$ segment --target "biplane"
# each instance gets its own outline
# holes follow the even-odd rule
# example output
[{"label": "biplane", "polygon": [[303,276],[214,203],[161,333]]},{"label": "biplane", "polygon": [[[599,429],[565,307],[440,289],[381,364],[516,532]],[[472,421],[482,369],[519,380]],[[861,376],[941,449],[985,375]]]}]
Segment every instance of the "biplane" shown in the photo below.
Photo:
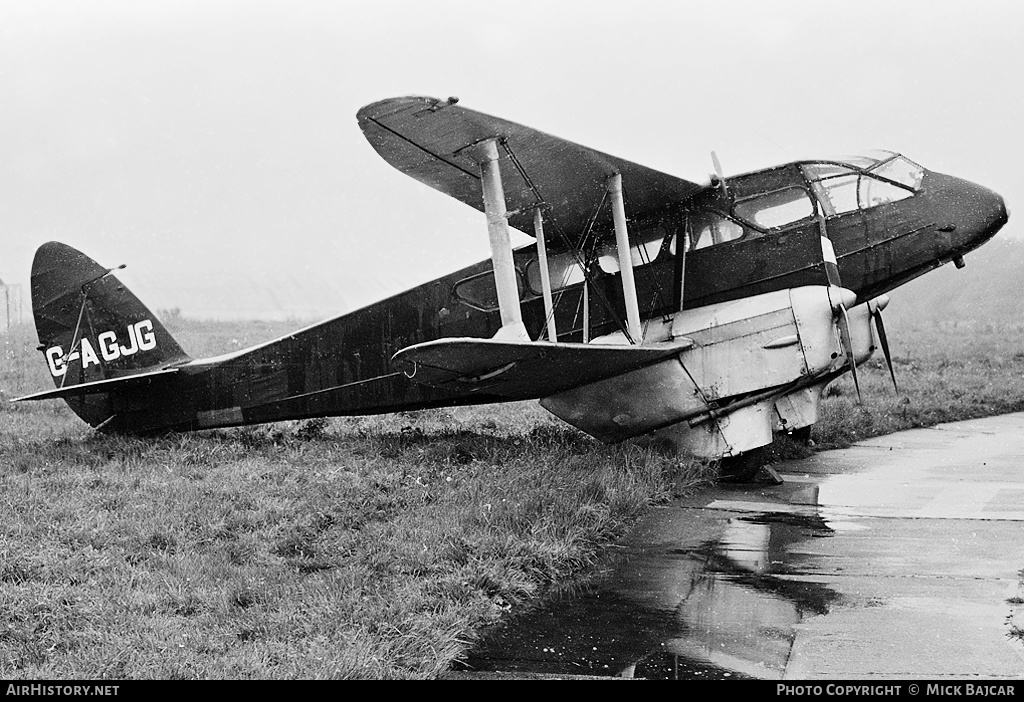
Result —
[{"label": "biplane", "polygon": [[[68,246],[53,241],[40,247],[33,262],[31,286],[37,337],[56,387],[19,400],[64,399],[81,418],[100,431],[138,434],[195,430],[287,420],[535,399],[552,414],[604,442],[644,441],[723,461],[738,476],[751,476],[751,457],[780,433],[803,435],[816,420],[823,388],[845,372],[854,372],[880,346],[893,372],[881,314],[890,290],[949,261],[962,267],[964,254],[992,237],[1009,218],[1002,197],[982,186],[928,170],[900,154],[877,151],[857,156],[803,160],[727,178],[715,163],[715,173],[700,182],[675,177],[458,104],[455,98],[400,97],[367,105],[356,116],[365,137],[384,160],[400,171],[484,213],[492,258],[355,311],[260,345],[212,358],[191,359],[154,315],[108,269]],[[512,248],[510,227],[535,237],[535,244]]]}]

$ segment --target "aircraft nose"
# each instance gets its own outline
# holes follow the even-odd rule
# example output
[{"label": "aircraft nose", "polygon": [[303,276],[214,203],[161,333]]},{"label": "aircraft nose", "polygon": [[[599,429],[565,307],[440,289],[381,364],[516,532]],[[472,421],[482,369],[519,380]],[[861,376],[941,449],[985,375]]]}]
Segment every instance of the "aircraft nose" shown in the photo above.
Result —
[{"label": "aircraft nose", "polygon": [[998,194],[990,189],[965,180],[944,175],[938,182],[938,200],[944,203],[943,212],[946,220],[935,222],[940,232],[949,232],[951,245],[960,253],[972,250],[990,239],[1003,226],[1007,223],[1009,214],[1004,199]]}]

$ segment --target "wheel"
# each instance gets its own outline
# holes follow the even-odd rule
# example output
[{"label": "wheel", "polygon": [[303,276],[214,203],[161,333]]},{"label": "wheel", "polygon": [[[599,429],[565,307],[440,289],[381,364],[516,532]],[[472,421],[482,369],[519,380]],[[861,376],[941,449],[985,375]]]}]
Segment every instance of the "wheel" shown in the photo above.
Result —
[{"label": "wheel", "polygon": [[811,439],[811,425],[799,428],[792,431],[789,435],[793,441],[805,446],[809,446]]},{"label": "wheel", "polygon": [[741,483],[752,481],[760,470],[764,462],[765,447],[759,447],[736,456],[726,457],[720,461],[719,470],[720,480],[724,482]]}]

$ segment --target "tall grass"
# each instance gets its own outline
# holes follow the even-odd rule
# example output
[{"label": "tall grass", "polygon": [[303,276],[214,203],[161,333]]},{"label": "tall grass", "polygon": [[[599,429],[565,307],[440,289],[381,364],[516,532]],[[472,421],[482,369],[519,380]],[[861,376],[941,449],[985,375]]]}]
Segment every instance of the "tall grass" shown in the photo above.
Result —
[{"label": "tall grass", "polygon": [[[602,544],[618,536],[647,507],[708,478],[709,467],[630,446],[606,447],[560,424],[531,403],[304,422],[141,439],[95,435],[59,402],[20,404],[0,403],[0,586],[0,678],[435,678],[468,649],[482,628],[593,562]],[[5,382],[40,374],[6,367]],[[46,388],[44,377],[36,386],[15,388],[19,392]]]},{"label": "tall grass", "polygon": [[[315,421],[140,439],[96,435],[58,401],[17,405],[0,400],[0,678],[430,678],[439,675],[470,647],[482,629],[592,564],[603,545],[620,535],[647,507],[710,481],[713,467],[627,445],[607,447],[561,424],[531,403]],[[848,377],[832,385],[813,434],[818,446],[834,446],[906,427],[1024,409],[1024,331],[1010,328],[890,330],[901,393],[892,393],[883,363],[874,359],[860,370],[864,404],[858,405]],[[0,383],[6,397],[48,387],[51,382],[27,328],[3,338],[5,354]],[[186,350],[201,355],[256,341],[243,327],[176,320]],[[267,328],[265,339],[288,330]]]},{"label": "tall grass", "polygon": [[861,439],[907,429],[1024,410],[1024,326],[1012,323],[998,324],[962,322],[916,326],[908,324],[888,331],[899,392],[895,391],[880,351],[858,371],[862,402],[858,400],[851,376],[847,374],[827,389],[821,420],[811,432],[821,448],[842,447]]}]

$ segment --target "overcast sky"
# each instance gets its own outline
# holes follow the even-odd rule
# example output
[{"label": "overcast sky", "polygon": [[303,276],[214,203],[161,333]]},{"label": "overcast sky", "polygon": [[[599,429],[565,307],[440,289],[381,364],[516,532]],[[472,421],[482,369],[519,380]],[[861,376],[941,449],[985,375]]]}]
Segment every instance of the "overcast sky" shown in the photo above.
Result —
[{"label": "overcast sky", "polygon": [[459,97],[466,107],[510,119],[676,175],[698,179],[710,171],[712,148],[728,171],[740,172],[799,158],[884,148],[899,151],[929,167],[984,184],[1005,196],[1012,212],[1024,188],[1024,87],[1019,46],[1024,38],[1024,3],[1008,0],[801,2],[678,1],[355,2],[294,0],[0,0],[0,279],[27,287],[32,257],[39,244],[55,239],[77,247],[106,266],[129,264],[120,276],[153,310],[177,307],[194,316],[330,317],[488,256],[484,215],[402,175],[383,162],[364,139],[354,117],[359,107],[382,98],[413,94]]}]

